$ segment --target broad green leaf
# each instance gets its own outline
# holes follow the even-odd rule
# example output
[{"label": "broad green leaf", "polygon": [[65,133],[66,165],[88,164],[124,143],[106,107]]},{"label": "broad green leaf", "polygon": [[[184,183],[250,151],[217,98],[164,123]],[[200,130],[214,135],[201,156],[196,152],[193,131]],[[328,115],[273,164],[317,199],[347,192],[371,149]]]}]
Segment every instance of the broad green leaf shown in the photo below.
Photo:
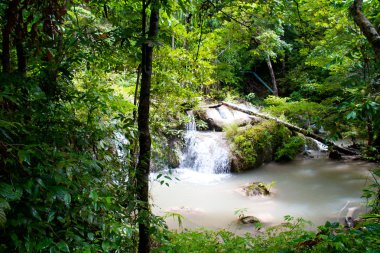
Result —
[{"label": "broad green leaf", "polygon": [[36,249],[37,250],[39,251],[47,248],[53,244],[54,243],[52,239],[48,238],[47,239],[43,239],[42,241],[37,244]]},{"label": "broad green leaf", "polygon": [[352,111],[345,117],[349,120],[352,119],[356,119],[357,115],[356,111]]},{"label": "broad green leaf", "polygon": [[30,165],[30,155],[28,151],[24,150],[19,150],[18,153],[19,162],[21,163],[24,162]]},{"label": "broad green leaf", "polygon": [[64,252],[70,252],[70,250],[68,244],[64,241],[59,241],[57,245],[58,249]]},{"label": "broad green leaf", "polygon": [[7,200],[9,201],[13,201],[18,200],[21,198],[22,194],[22,190],[18,188],[14,188],[14,187],[8,184],[4,183],[0,183],[0,196],[1,196]]}]

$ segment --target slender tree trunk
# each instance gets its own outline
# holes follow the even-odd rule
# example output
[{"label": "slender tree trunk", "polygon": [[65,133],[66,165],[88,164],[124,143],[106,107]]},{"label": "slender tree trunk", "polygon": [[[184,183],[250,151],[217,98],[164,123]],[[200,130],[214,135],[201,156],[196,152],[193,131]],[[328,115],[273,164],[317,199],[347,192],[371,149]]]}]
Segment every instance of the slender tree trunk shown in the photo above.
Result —
[{"label": "slender tree trunk", "polygon": [[173,31],[172,38],[172,49],[175,49],[175,34]]},{"label": "slender tree trunk", "polygon": [[10,30],[8,25],[7,23],[3,29],[2,34],[3,39],[2,40],[3,47],[2,48],[2,71],[5,73],[9,73],[11,69],[10,56]]},{"label": "slender tree trunk", "polygon": [[[153,56],[153,51],[154,41],[158,33],[159,19],[159,0],[151,0],[151,14],[150,18],[148,38],[142,45],[142,75],[140,93],[140,99],[138,111],[139,148],[140,146],[139,158],[136,171],[136,182],[138,206],[138,216],[139,236],[138,253],[146,253],[150,252],[150,235],[149,231],[150,225],[149,194],[149,174],[151,151],[151,139],[149,125],[150,94]],[[143,32],[145,35],[145,20],[143,20]],[[146,7],[145,2],[143,0],[144,7]]]},{"label": "slender tree trunk", "polygon": [[15,34],[16,32],[15,38],[15,42],[17,57],[18,72],[22,74],[23,75],[25,75],[26,71],[26,58],[23,42],[24,37],[23,34],[22,26],[19,20],[17,26],[16,24],[16,29]]},{"label": "slender tree trunk", "polygon": [[14,0],[9,2],[8,7],[5,11],[5,22],[4,26],[2,30],[2,71],[5,73],[10,73],[11,69],[11,62],[10,49],[11,51],[10,37],[15,21],[16,12],[18,4],[19,4],[19,0]]},{"label": "slender tree trunk", "polygon": [[135,108],[133,110],[133,120],[135,123],[136,117],[137,110],[136,112],[136,110],[138,97],[138,93],[140,80],[141,70],[141,64],[139,64],[136,71],[137,71],[137,76],[135,88],[134,99],[134,104]]},{"label": "slender tree trunk", "polygon": [[274,71],[271,63],[270,57],[268,55],[267,59],[267,63],[271,78],[272,82],[273,90],[273,95],[277,96],[279,95],[278,92],[277,84]]},{"label": "slender tree trunk", "polygon": [[103,7],[104,16],[107,20],[108,18],[108,8],[106,4],[104,4]]},{"label": "slender tree trunk", "polygon": [[355,22],[359,27],[362,32],[372,46],[375,52],[375,59],[378,63],[380,60],[380,36],[379,31],[377,31],[373,24],[363,15],[362,8],[363,0],[355,0],[353,4],[350,7],[350,12]]},{"label": "slender tree trunk", "polygon": [[372,119],[368,118],[370,119],[367,119],[367,127],[368,137],[367,144],[368,146],[372,146],[374,142],[374,136],[373,123]]}]

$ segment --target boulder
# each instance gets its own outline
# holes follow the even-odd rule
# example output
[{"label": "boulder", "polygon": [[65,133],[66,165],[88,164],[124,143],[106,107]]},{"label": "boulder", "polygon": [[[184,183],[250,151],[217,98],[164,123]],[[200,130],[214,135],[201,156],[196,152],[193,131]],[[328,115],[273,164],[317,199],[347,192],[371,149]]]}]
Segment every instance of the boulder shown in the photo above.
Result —
[{"label": "boulder", "polygon": [[329,154],[329,158],[333,160],[341,160],[342,158],[342,154],[339,152],[335,150],[331,151]]},{"label": "boulder", "polygon": [[196,116],[200,119],[208,123],[209,130],[221,131],[227,126],[231,124],[235,124],[239,126],[243,126],[251,123],[252,122],[257,122],[261,120],[260,118],[251,116],[245,113],[235,110],[223,105],[219,106],[213,107],[205,107],[199,108],[194,112]]},{"label": "boulder", "polygon": [[254,182],[242,187],[243,191],[244,191],[246,196],[265,196],[270,195],[270,192],[264,183],[260,182]]},{"label": "boulder", "polygon": [[171,168],[178,168],[179,166],[181,161],[182,151],[181,151],[184,145],[184,141],[178,138],[173,138],[168,140],[168,148],[169,146],[167,158],[168,160],[168,166]]},{"label": "boulder", "polygon": [[257,217],[253,216],[242,216],[240,217],[239,218],[239,222],[243,224],[252,224],[259,223],[260,221]]}]

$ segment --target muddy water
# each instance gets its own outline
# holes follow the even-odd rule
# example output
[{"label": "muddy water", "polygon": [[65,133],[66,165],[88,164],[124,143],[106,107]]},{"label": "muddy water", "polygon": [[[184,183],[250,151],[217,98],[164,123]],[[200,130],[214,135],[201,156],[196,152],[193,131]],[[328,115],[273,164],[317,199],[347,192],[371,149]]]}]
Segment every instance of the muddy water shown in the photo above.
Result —
[{"label": "muddy water", "polygon": [[[183,228],[205,227],[214,229],[225,228],[238,232],[252,229],[247,226],[243,227],[237,224],[237,216],[235,212],[239,210],[247,215],[253,215],[259,218],[264,225],[272,225],[282,223],[285,215],[304,218],[311,221],[316,225],[322,225],[326,220],[335,221],[342,220],[349,212],[355,217],[361,212],[365,212],[365,201],[361,197],[361,190],[367,184],[370,177],[368,171],[373,165],[362,162],[337,162],[324,159],[313,159],[296,161],[285,164],[271,163],[249,172],[238,174],[208,174],[186,169],[178,169],[173,171],[173,177],[177,177],[179,181],[175,179],[168,181],[169,187],[154,180],[157,175],[151,175],[151,195],[154,206],[153,213],[163,215],[167,212],[181,213],[184,217]],[[237,190],[245,184],[254,181],[260,181],[265,183],[276,182],[272,189],[274,193],[268,197],[248,197]],[[174,229],[178,229],[178,222],[169,217],[167,221],[169,226]]]}]

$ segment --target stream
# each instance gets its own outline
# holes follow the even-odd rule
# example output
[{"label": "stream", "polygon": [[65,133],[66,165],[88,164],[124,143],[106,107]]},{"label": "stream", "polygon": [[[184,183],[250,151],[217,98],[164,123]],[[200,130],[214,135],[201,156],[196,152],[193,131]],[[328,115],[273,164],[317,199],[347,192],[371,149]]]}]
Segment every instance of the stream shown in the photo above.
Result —
[{"label": "stream", "polygon": [[[229,173],[228,145],[222,132],[198,132],[194,122],[190,122],[187,127],[187,132],[185,136],[186,146],[179,168],[169,171],[151,174],[151,187],[150,191],[153,213],[163,216],[169,212],[181,214],[184,218],[181,228],[177,220],[171,217],[166,218],[169,228],[176,229],[205,227],[212,229],[220,229],[224,228],[240,234],[253,230],[252,225],[239,225],[237,221],[239,212],[245,215],[252,215],[258,218],[264,226],[276,225],[284,222],[284,216],[301,217],[312,222],[316,226],[324,224],[326,220],[343,222],[346,216],[356,217],[361,213],[366,212],[365,199],[361,198],[362,190],[368,183],[370,176],[368,170],[375,165],[359,161],[332,161],[323,156],[317,159],[303,159],[281,164],[273,162],[247,172],[237,174]],[[239,189],[246,184],[255,181],[266,183],[275,182],[270,196],[246,196]],[[166,174],[171,180],[166,179],[165,183],[160,182],[164,177],[160,176],[159,180],[155,179],[161,174]]]},{"label": "stream", "polygon": [[[341,222],[350,210],[355,210],[353,217],[365,211],[365,202],[361,197],[361,191],[369,179],[368,170],[372,166],[364,162],[337,162],[323,159],[298,160],[285,164],[270,163],[249,172],[237,174],[208,174],[187,169],[178,169],[172,172],[179,180],[174,179],[169,182],[169,187],[153,181],[151,192],[154,205],[153,212],[159,215],[163,215],[167,212],[176,212],[184,216],[183,227],[188,228],[205,227],[214,229],[225,228],[235,231],[245,231],[248,227],[238,225],[236,212],[239,208],[247,215],[253,215],[259,218],[264,225],[274,225],[283,222],[285,214],[312,221],[316,225],[321,225],[327,220]],[[239,192],[238,188],[251,181],[261,181],[267,183],[275,180],[274,192],[271,196],[265,197],[258,196],[254,197],[247,197]],[[170,228],[178,228],[178,222],[171,218],[166,219]]]}]

